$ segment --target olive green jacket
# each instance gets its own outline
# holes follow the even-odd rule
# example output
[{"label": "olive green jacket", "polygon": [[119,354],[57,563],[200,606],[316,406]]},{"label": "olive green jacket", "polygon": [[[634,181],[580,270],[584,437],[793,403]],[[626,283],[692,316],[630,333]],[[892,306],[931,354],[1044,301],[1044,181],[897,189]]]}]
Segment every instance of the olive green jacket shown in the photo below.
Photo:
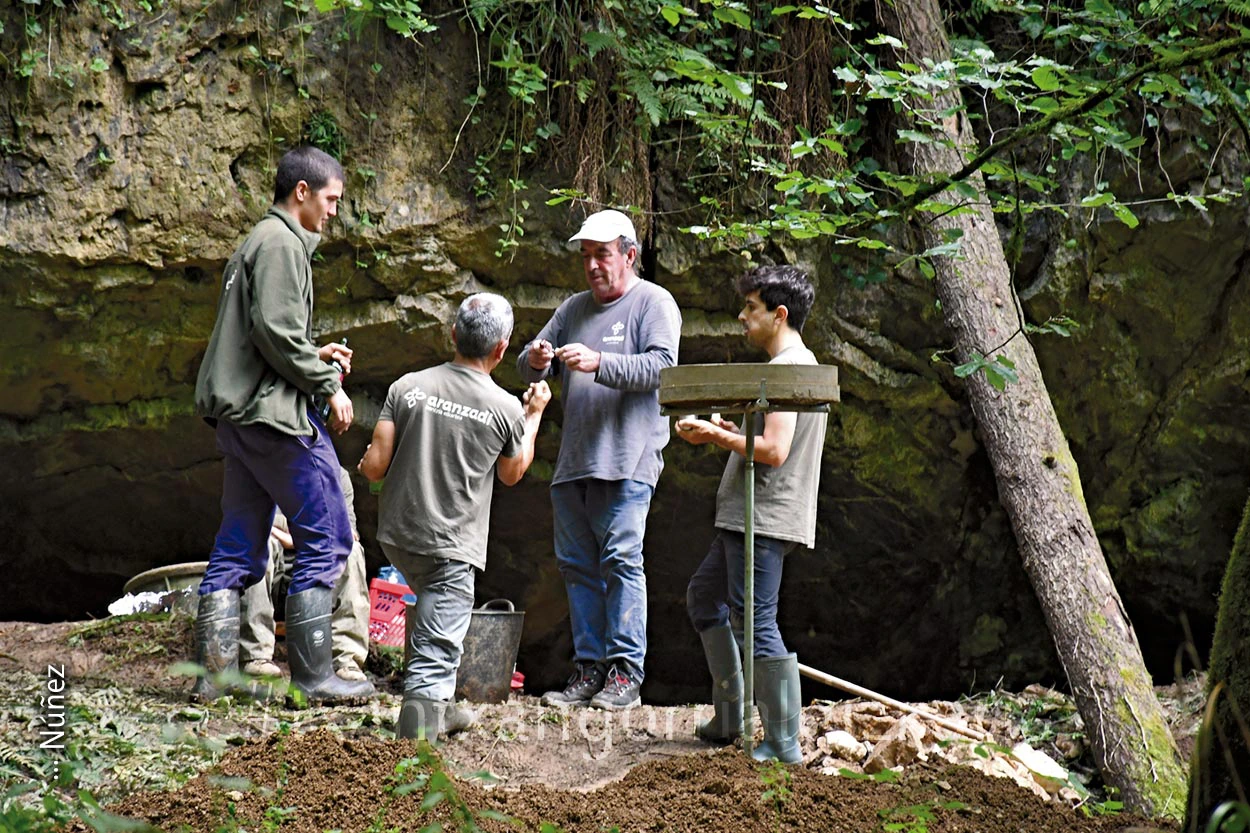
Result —
[{"label": "olive green jacket", "polygon": [[239,425],[264,424],[291,435],[307,436],[313,432],[308,413],[311,396],[330,397],[341,388],[338,371],[320,359],[312,337],[313,291],[311,257],[321,237],[304,229],[292,215],[272,206],[229,260],[223,274],[216,321],[198,376],[195,396],[197,412],[213,424],[220,418]]}]

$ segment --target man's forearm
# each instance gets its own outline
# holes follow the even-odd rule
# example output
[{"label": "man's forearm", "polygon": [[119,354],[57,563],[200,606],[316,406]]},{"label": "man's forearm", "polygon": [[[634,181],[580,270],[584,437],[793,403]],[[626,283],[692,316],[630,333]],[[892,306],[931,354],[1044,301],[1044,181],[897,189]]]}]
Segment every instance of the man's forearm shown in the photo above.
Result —
[{"label": "man's forearm", "polygon": [[541,381],[546,378],[553,372],[553,364],[549,364],[547,368],[540,370],[535,369],[530,365],[529,360],[530,347],[528,344],[521,352],[517,362],[517,369],[520,376],[525,382],[530,383]]},{"label": "man's forearm", "polygon": [[528,470],[535,456],[536,440],[542,417],[542,412],[528,413],[525,418],[525,430],[522,442],[522,473]]},{"label": "man's forearm", "polygon": [[661,369],[676,365],[676,349],[657,348],[643,353],[630,355],[609,353],[601,353],[600,365],[595,377],[596,381],[608,387],[629,392],[641,392],[659,389]]}]

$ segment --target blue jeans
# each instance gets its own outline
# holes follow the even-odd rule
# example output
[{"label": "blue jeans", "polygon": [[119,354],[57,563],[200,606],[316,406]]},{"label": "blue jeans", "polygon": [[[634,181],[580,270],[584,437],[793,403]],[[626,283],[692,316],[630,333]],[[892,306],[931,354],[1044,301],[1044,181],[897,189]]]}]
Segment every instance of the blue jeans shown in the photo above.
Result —
[{"label": "blue jeans", "polygon": [[553,485],[551,492],[554,515],[555,555],[568,595],[576,662],[601,662],[621,665],[637,681],[643,680],[646,645],[647,600],[643,555],[643,541],[653,486],[634,480],[607,481],[587,478]]},{"label": "blue jeans", "polygon": [[[743,641],[744,616],[745,538],[743,533],[719,529],[708,554],[692,576],[687,589],[687,611],[695,630],[701,632],[716,626],[731,625],[740,645]],[[756,535],[754,541],[754,658],[780,657],[788,654],[777,625],[779,594],[785,555],[796,547],[795,543]]]},{"label": "blue jeans", "polygon": [[263,579],[269,560],[268,542],[276,503],[287,517],[294,544],[294,562],[288,596],[318,586],[333,589],[354,543],[344,495],[339,482],[339,462],[324,425],[310,412],[314,435],[297,437],[263,425],[238,425],[219,419],[216,429],[217,447],[224,456],[225,468],[221,503],[222,519],[200,590],[201,595],[228,589],[241,590]]}]

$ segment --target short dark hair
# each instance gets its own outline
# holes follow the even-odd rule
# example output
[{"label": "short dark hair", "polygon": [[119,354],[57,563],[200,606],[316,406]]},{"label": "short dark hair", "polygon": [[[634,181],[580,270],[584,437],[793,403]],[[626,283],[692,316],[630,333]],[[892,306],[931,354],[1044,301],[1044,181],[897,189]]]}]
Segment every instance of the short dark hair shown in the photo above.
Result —
[{"label": "short dark hair", "polygon": [[744,297],[752,292],[757,291],[766,308],[771,311],[782,305],[787,306],[789,326],[796,331],[801,331],[813,304],[815,291],[807,274],[796,267],[785,265],[767,265],[753,268],[740,276],[737,283],[738,293]]},{"label": "short dark hair", "polygon": [[303,146],[287,152],[280,158],[275,179],[274,203],[284,202],[291,194],[300,181],[305,181],[313,192],[318,191],[326,186],[331,180],[345,181],[344,171],[340,163],[329,154],[315,147]]},{"label": "short dark hair", "polygon": [[503,297],[492,293],[477,293],[466,298],[459,308],[455,324],[455,340],[457,352],[466,359],[480,359],[489,355],[501,341],[510,337],[513,330],[514,318],[511,306]]}]

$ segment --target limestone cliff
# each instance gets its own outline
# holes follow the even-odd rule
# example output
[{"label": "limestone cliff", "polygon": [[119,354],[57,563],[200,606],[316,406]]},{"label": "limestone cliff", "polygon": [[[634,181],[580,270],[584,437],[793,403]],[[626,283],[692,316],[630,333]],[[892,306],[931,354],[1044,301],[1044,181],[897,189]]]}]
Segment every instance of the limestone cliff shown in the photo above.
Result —
[{"label": "limestone cliff", "polygon": [[[97,3],[41,14],[6,6],[0,50],[12,58],[0,105],[0,387],[0,567],[6,576],[0,618],[98,615],[128,577],[148,567],[205,558],[216,526],[221,467],[210,430],[191,413],[194,376],[213,321],[218,277],[227,255],[269,203],[272,167],[281,151],[308,137],[339,144],[349,179],[345,204],[315,263],[318,336],[348,337],[357,357],[347,386],[363,419],[339,442],[341,460],[354,467],[387,384],[401,373],[445,359],[449,316],[465,294],[489,286],[517,307],[516,344],[533,336],[560,299],[583,286],[579,263],[563,242],[578,218],[535,197],[523,240],[511,258],[494,255],[504,208],[475,198],[469,169],[479,132],[464,129],[464,100],[478,85],[475,44],[449,17],[419,48],[381,29],[352,34],[336,19],[300,16],[287,5],[187,2],[158,5]],[[899,696],[916,697],[1056,676],[1058,670],[961,390],[948,367],[929,360],[944,344],[928,284],[904,273],[862,288],[845,279],[823,249],[781,246],[760,253],[806,264],[819,279],[819,298],[806,337],[819,357],[842,368],[843,401],[829,418],[816,551],[792,556],[782,597],[782,632],[806,662]],[[1083,324],[1071,339],[1041,338],[1037,348],[1082,472],[1084,491],[1112,568],[1156,673],[1169,671],[1184,614],[1201,642],[1210,629],[1217,585],[1247,487],[1250,339],[1245,204],[1198,214],[1156,206],[1136,230],[1079,219],[1034,227],[1020,284],[1034,320],[1062,310]],[[646,549],[651,602],[648,695],[659,700],[701,698],[705,686],[697,640],[684,618],[684,583],[710,542],[713,495],[723,461],[716,453],[674,445],[652,507]],[[480,580],[480,600],[507,595],[528,612],[521,664],[535,686],[560,680],[569,649],[563,589],[550,550],[551,525],[545,480],[558,448],[560,411],[553,406],[532,474],[495,498],[489,571]],[[742,347],[731,280],[743,261],[695,242],[659,213],[645,241],[650,278],[672,290],[684,312],[682,362],[758,359]],[[1140,183],[1148,197],[1209,174],[1190,165],[1178,132],[1167,183]],[[377,503],[359,481],[357,507],[373,568],[382,560],[372,538]],[[568,179],[552,161],[541,178],[556,188]],[[499,382],[519,391],[515,372],[501,367]],[[658,171],[655,182],[682,181],[675,167]],[[657,185],[652,208],[670,210],[669,199]]]}]

